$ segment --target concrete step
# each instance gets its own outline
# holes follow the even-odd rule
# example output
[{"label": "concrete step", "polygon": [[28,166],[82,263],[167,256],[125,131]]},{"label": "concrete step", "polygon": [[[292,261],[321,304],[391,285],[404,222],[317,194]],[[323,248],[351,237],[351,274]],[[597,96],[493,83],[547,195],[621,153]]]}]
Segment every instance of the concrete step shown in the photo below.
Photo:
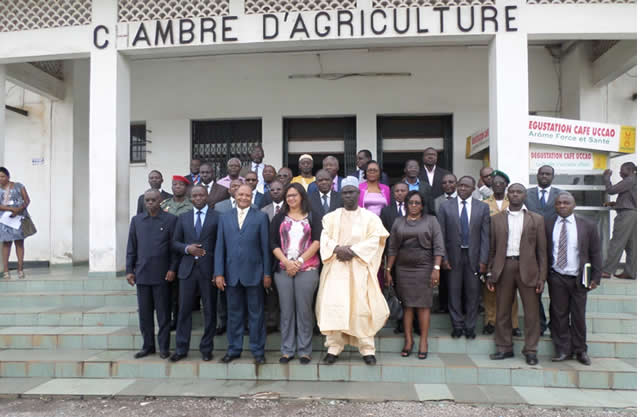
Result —
[{"label": "concrete step", "polygon": [[[142,338],[137,327],[57,327],[6,327],[0,329],[0,349],[62,350],[67,349],[118,349],[133,350],[142,347]],[[429,350],[434,353],[459,353],[488,355],[495,351],[494,337],[478,334],[475,340],[467,340],[466,338],[452,339],[448,329],[431,329],[429,333]],[[636,358],[637,335],[628,334],[588,333],[587,338],[590,355],[594,357],[627,358]],[[404,336],[395,334],[391,328],[383,328],[376,337],[376,347],[381,352],[400,352],[404,344]],[[551,355],[555,352],[550,336],[543,336],[538,347],[540,355]],[[279,333],[274,333],[267,336],[266,349],[276,352],[280,350],[281,338]],[[203,329],[195,329],[192,333],[191,350],[197,350]],[[215,349],[223,350],[227,348],[227,336],[215,336],[214,343]],[[324,336],[313,336],[313,349],[321,352],[324,348]],[[524,343],[523,337],[515,337],[514,342],[514,351],[520,352]],[[175,346],[175,333],[171,334],[171,349]],[[246,349],[248,349],[248,336],[244,339]],[[414,335],[416,346],[419,339],[418,335]]]},{"label": "concrete step", "polygon": [[267,353],[267,364],[256,366],[250,354],[245,352],[243,357],[229,364],[218,363],[223,353],[216,351],[212,362],[203,362],[198,354],[193,354],[178,363],[172,363],[155,355],[139,360],[133,359],[134,351],[69,350],[43,352],[30,350],[0,350],[0,376],[7,378],[16,377],[97,378],[175,378],[237,380],[319,381],[386,382],[431,384],[498,385],[636,390],[636,361],[607,358],[594,358],[591,366],[584,366],[573,360],[557,363],[551,362],[549,357],[541,356],[539,365],[528,366],[521,355],[502,361],[492,361],[485,355],[446,353],[430,353],[427,360],[418,360],[415,354],[407,358],[400,357],[398,353],[377,353],[377,366],[366,366],[358,353],[344,352],[336,364],[329,366],[321,362],[323,354],[314,352],[312,363],[302,366],[296,359],[283,366],[278,363],[279,353],[273,352]]}]

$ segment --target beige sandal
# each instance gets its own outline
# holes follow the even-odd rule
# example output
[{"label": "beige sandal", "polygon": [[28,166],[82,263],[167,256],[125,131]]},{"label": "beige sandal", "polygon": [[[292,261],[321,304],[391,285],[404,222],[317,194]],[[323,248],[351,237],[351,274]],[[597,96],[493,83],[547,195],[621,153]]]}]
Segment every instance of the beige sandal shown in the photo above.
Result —
[{"label": "beige sandal", "polygon": [[21,279],[25,279],[25,275],[23,270],[20,270],[16,273],[18,274],[18,278]]},{"label": "beige sandal", "polygon": [[11,279],[11,275],[10,272],[6,271],[8,272],[3,272],[2,278],[7,280]]}]

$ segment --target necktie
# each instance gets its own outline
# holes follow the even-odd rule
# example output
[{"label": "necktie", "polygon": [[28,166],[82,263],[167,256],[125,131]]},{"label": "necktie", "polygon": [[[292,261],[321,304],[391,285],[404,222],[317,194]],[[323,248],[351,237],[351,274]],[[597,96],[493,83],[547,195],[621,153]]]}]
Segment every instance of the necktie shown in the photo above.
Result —
[{"label": "necktie", "polygon": [[463,200],[462,203],[463,206],[460,217],[461,242],[461,246],[465,247],[469,247],[469,222],[467,210],[466,205],[467,202]]},{"label": "necktie", "polygon": [[239,210],[238,213],[238,218],[239,228],[242,228],[245,217],[245,211],[243,210]]},{"label": "necktie", "polygon": [[568,236],[567,227],[567,219],[561,219],[562,226],[561,228],[559,240],[557,258],[556,263],[556,267],[562,270],[566,267],[568,263],[567,258]]},{"label": "necktie", "polygon": [[402,208],[403,204],[401,201],[399,204],[398,202],[398,216],[403,216],[403,212]]},{"label": "necktie", "polygon": [[275,214],[278,214],[280,210],[280,206],[281,205],[277,204],[275,206]]},{"label": "necktie", "polygon": [[543,189],[541,192],[540,202],[542,209],[545,209],[546,205],[545,196],[546,192],[547,191]]},{"label": "necktie", "polygon": [[202,212],[200,210],[195,214],[197,214],[197,218],[196,220],[195,227],[196,237],[199,238],[202,230],[202,225],[201,216]]},{"label": "necktie", "polygon": [[327,199],[327,195],[325,193],[322,197],[323,202],[323,206],[322,206],[325,213],[327,213],[329,209],[329,207]]}]

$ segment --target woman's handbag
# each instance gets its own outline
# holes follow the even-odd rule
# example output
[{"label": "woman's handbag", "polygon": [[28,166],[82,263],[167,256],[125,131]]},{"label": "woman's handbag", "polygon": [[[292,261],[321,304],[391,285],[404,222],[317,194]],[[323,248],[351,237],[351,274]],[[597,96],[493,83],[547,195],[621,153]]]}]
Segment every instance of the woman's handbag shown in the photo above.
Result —
[{"label": "woman's handbag", "polygon": [[32,220],[29,216],[24,216],[22,220],[22,232],[25,238],[34,235],[37,231],[35,226]]},{"label": "woman's handbag", "polygon": [[403,308],[401,302],[396,295],[395,290],[393,286],[389,286],[384,289],[383,293],[388,305],[389,311],[390,311],[389,320],[401,320],[403,316]]}]

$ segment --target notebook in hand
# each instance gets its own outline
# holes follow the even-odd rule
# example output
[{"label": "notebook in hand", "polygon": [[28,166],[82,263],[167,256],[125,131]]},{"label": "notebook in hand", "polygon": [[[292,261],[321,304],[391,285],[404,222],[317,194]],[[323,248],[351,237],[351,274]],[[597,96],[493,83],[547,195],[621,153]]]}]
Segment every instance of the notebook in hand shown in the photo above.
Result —
[{"label": "notebook in hand", "polygon": [[591,283],[592,275],[592,271],[591,264],[589,263],[585,263],[583,270],[582,279],[582,284],[585,288],[589,288],[589,287]]}]

